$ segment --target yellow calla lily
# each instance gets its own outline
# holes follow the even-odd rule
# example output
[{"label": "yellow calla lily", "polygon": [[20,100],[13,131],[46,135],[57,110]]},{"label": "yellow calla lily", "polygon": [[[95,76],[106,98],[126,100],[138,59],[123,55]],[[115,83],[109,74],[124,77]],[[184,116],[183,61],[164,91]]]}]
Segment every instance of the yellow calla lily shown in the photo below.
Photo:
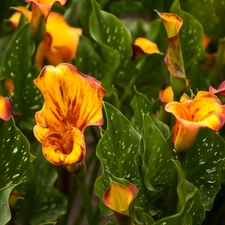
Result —
[{"label": "yellow calla lily", "polygon": [[84,131],[87,126],[94,125],[103,125],[102,106],[102,101],[105,91],[101,86],[100,82],[89,76],[82,74],[73,65],[62,63],[56,67],[52,66],[48,66],[44,67],[39,76],[34,82],[42,93],[45,101],[41,111],[36,113],[35,118],[37,124],[34,128],[34,135],[42,144],[43,153],[48,161],[56,165],[71,165],[83,161],[86,151],[84,136]]},{"label": "yellow calla lily", "polygon": [[195,98],[193,100],[189,100],[181,102],[175,102],[175,101],[167,103],[165,107],[165,111],[172,113],[176,119],[174,127],[173,126],[172,142],[176,151],[179,152],[185,152],[193,145],[195,141],[200,127],[206,127],[211,129],[217,131],[224,125],[225,119],[225,105],[222,105],[220,101],[214,94],[204,91],[199,91]]},{"label": "yellow calla lily", "polygon": [[160,52],[157,45],[153,42],[152,42],[147,39],[142,37],[138,37],[135,41],[133,45],[135,46],[133,47],[138,47],[143,53],[148,54],[155,54],[153,53],[160,54],[164,54]]},{"label": "yellow calla lily", "polygon": [[[159,99],[163,102],[167,103],[173,101],[174,99],[174,94],[171,86],[169,86],[163,90],[162,89],[159,93]],[[189,100],[190,99],[188,95],[184,93],[181,97],[180,100],[180,102],[187,100]]]}]

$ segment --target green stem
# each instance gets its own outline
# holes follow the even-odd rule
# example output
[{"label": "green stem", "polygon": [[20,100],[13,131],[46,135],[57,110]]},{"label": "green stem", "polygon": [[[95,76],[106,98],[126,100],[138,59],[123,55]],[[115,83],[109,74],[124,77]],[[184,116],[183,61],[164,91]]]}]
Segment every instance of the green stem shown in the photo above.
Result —
[{"label": "green stem", "polygon": [[[93,210],[91,199],[89,193],[88,187],[86,181],[86,169],[84,169],[84,171],[75,178],[77,178],[77,182],[81,195],[83,203],[83,206],[86,212],[87,217],[89,225],[97,225],[98,223]],[[83,165],[84,167],[86,166],[84,165]]]}]

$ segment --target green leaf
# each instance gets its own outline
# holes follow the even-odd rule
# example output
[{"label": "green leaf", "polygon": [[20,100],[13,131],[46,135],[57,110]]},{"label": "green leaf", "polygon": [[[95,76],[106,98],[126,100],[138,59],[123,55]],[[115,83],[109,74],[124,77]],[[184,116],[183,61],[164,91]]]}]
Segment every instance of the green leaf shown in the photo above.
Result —
[{"label": "green leaf", "polygon": [[77,51],[75,60],[75,64],[81,72],[92,76],[99,80],[102,80],[104,77],[107,70],[107,67],[103,61],[103,59],[102,58],[94,47],[94,45],[87,37],[83,36],[81,36],[79,40],[79,43]]},{"label": "green leaf", "polygon": [[172,225],[176,224],[189,225],[200,225],[203,220],[205,216],[205,213],[201,199],[200,194],[198,190],[193,184],[186,180],[179,161],[175,160],[173,160],[177,170],[178,182],[177,190],[179,203],[178,213],[173,215],[169,217],[166,217],[156,222],[155,225]]},{"label": "green leaf", "polygon": [[[131,106],[133,110],[134,114],[133,120],[133,126],[140,132],[143,126],[143,113],[147,115],[152,116],[153,112],[153,106],[152,104],[146,96],[139,92],[135,89],[135,94],[131,102]],[[160,130],[165,138],[169,137],[170,133],[170,130],[168,126],[164,123],[154,118],[153,119],[155,124]]]},{"label": "green leaf", "polygon": [[111,14],[105,11],[102,11],[99,6],[94,0],[93,2],[93,12],[90,18],[90,29],[91,35],[96,42],[112,47],[115,52],[119,54],[120,58],[122,61],[126,61],[126,58],[130,58],[132,54],[131,43],[131,39],[129,31],[127,29],[121,22],[118,18]]},{"label": "green leaf", "polygon": [[0,159],[1,157],[0,164],[0,188],[11,184],[15,184],[20,182],[29,180],[33,174],[33,167],[31,163],[33,157],[30,153],[30,147],[28,142],[26,138],[19,129],[17,129],[14,122],[13,117],[8,121],[4,121],[0,120]]},{"label": "green leaf", "polygon": [[202,0],[197,1],[193,0],[188,0],[186,1],[182,1],[182,6],[185,10],[193,15],[202,25],[204,29],[205,34],[211,38],[214,44],[217,44],[220,38],[222,38],[225,36],[225,32],[224,29],[221,29],[221,24],[222,24],[224,20],[224,16],[225,6],[224,1],[220,1]]},{"label": "green leaf", "polygon": [[[135,203],[140,202],[145,202],[146,200],[142,195],[142,183],[140,180],[139,170],[135,162],[135,156],[138,154],[140,146],[140,141],[141,137],[139,133],[134,129],[130,123],[121,113],[108,103],[104,103],[107,121],[107,128],[104,134],[98,144],[96,152],[99,159],[100,159],[103,170],[102,176],[98,178],[95,184],[95,191],[101,200],[102,197],[109,185],[109,178],[111,177],[111,173],[115,177],[122,178],[136,185],[139,190],[137,198]],[[101,201],[101,209],[104,214],[110,214],[111,212],[105,207]]]},{"label": "green leaf", "polygon": [[20,130],[16,128],[13,118],[12,116],[9,121],[0,120],[0,172],[1,170],[0,177],[0,225],[4,224],[10,220],[11,216],[8,203],[8,199],[12,189],[22,181],[26,181],[30,179],[33,174],[33,167],[31,163],[33,158],[30,152],[30,148],[29,144],[27,140]]},{"label": "green leaf", "polygon": [[28,183],[24,183],[19,186],[16,190],[24,198],[18,200],[16,205],[17,219],[19,221],[28,223],[28,222],[32,225],[38,224],[42,222],[47,222],[56,221],[58,217],[65,213],[66,207],[66,201],[65,197],[61,194],[54,188],[54,184],[57,178],[57,174],[54,166],[47,161],[43,156],[42,152],[40,148],[40,143],[38,146],[33,146],[36,151],[36,159],[34,162],[34,166],[36,173],[32,180]]},{"label": "green leaf", "polygon": [[142,155],[142,160],[143,162],[142,167],[142,171],[144,178],[145,184],[148,189],[153,191],[156,189],[161,189],[173,185],[174,180],[175,170],[174,166],[171,160],[173,158],[172,151],[172,146],[168,144],[163,135],[149,115],[143,114],[143,124],[142,133],[144,144]]},{"label": "green leaf", "polygon": [[16,32],[7,48],[0,70],[0,77],[7,77],[13,80],[15,86],[14,93],[11,99],[12,105],[15,112],[19,117],[20,120],[18,124],[20,128],[32,129],[34,124],[34,113],[41,108],[42,103],[42,97],[39,91],[34,84],[33,81],[38,75],[39,71],[35,68],[33,68],[31,64],[32,55],[34,51],[34,44],[31,40],[30,34],[29,23],[25,24]]},{"label": "green leaf", "polygon": [[187,180],[193,183],[200,191],[205,210],[211,210],[213,206],[214,199],[216,195],[220,189],[221,181],[221,174],[222,166],[225,161],[225,153],[224,151],[225,147],[225,143],[223,139],[218,134],[211,130],[207,129],[200,129],[195,145],[188,151],[183,160],[182,167],[186,175]]},{"label": "green leaf", "polygon": [[10,185],[0,189],[0,225],[5,225],[11,218],[11,214],[9,206],[9,196],[12,190],[17,184],[13,184],[15,185]]},{"label": "green leaf", "polygon": [[[197,21],[195,17],[187,12],[183,11],[180,7],[180,5],[179,0],[174,0],[174,2],[171,8],[171,12],[172,12],[180,16],[183,20],[183,25],[181,29],[179,34],[179,38],[181,45],[184,60],[184,64],[186,72],[187,74],[194,64],[195,64],[202,61],[206,56],[206,53],[204,49],[202,44],[203,34],[203,29],[201,24]],[[192,8],[196,8],[193,5],[192,6]],[[197,5],[196,4],[196,2],[192,4]]]}]

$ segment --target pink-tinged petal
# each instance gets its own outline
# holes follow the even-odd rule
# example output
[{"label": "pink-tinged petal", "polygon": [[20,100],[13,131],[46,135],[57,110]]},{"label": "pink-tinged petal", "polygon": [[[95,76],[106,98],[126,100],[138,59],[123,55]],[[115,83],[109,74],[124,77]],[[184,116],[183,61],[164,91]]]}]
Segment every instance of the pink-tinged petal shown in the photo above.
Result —
[{"label": "pink-tinged petal", "polygon": [[77,163],[82,162],[84,158],[86,153],[86,149],[84,140],[84,136],[82,132],[78,129],[77,128],[73,128],[64,133],[52,132],[50,132],[46,135],[42,144],[42,148],[43,154],[48,161],[53,164],[58,165],[71,165]]},{"label": "pink-tinged petal", "polygon": [[10,119],[11,111],[11,105],[8,98],[6,97],[4,97],[0,96],[0,118],[3,120],[8,121]]},{"label": "pink-tinged petal", "polygon": [[225,97],[225,81],[224,81],[219,85],[218,89],[216,89],[211,86],[209,88],[209,92],[215,94],[220,94]]},{"label": "pink-tinged petal", "polygon": [[58,2],[59,4],[63,5],[65,4],[67,0],[24,0],[28,3],[31,3],[36,6],[40,10],[43,15],[44,15],[44,16],[46,20],[48,16],[54,3]]},{"label": "pink-tinged petal", "polygon": [[135,40],[134,45],[135,46],[141,49],[142,52],[146,54],[164,54],[160,52],[157,45],[153,42],[152,42],[145,38],[139,37]]},{"label": "pink-tinged petal", "polygon": [[137,194],[137,189],[135,185],[131,184],[127,186],[119,184],[120,183],[111,182],[110,186],[106,191],[103,198],[104,204],[108,207],[113,211],[119,213],[126,214],[128,213],[128,209],[131,203],[135,198]]},{"label": "pink-tinged petal", "polygon": [[[188,100],[181,103],[177,102],[171,102],[166,105],[165,108],[166,111],[172,113],[176,117],[176,121],[175,125],[173,129],[173,134],[172,141],[174,145],[176,145],[175,149],[178,151],[186,151],[193,143],[197,135],[198,131],[200,127],[206,127],[215,131],[217,131],[224,125],[225,121],[225,106],[221,104],[220,100],[213,94],[205,91],[199,91],[195,98],[192,100]],[[190,138],[187,136],[190,135]]]}]

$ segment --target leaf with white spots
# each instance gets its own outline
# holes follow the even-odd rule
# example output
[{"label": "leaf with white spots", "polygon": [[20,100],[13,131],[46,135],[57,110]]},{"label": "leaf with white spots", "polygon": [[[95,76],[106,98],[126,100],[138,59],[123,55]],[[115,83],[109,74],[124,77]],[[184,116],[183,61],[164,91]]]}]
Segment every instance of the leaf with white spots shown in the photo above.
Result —
[{"label": "leaf with white spots", "polygon": [[[153,106],[152,104],[146,96],[139,92],[135,89],[135,94],[131,102],[131,106],[133,110],[134,114],[133,121],[133,126],[138,130],[136,131],[141,131],[141,130],[143,126],[143,113],[147,115],[152,116],[153,112]],[[158,120],[153,118],[155,124],[160,130],[163,134],[165,138],[169,137],[170,133],[170,130],[168,126],[164,123]]]},{"label": "leaf with white spots", "polygon": [[82,71],[82,73],[88,74],[94,77],[99,80],[101,80],[105,75],[108,68],[107,67],[100,55],[95,48],[93,43],[87,38],[85,36],[81,36],[79,40],[79,43],[78,48],[76,53],[75,64],[80,71]]},{"label": "leaf with white spots", "polygon": [[171,160],[173,158],[172,151],[172,146],[168,144],[163,135],[154,122],[152,118],[145,114],[143,114],[143,124],[142,133],[144,144],[142,155],[142,171],[144,178],[145,184],[149,190],[153,190],[158,189],[158,191],[165,188],[169,189],[173,185],[175,173],[175,169],[173,164]]},{"label": "leaf with white spots", "polygon": [[206,53],[204,49],[202,44],[203,34],[203,29],[201,24],[190,14],[184,11],[180,8],[180,5],[179,0],[175,0],[171,8],[171,12],[172,12],[180,16],[183,20],[183,25],[179,33],[179,38],[181,45],[184,61],[184,65],[187,73],[193,66],[195,64],[198,62],[202,62],[202,60],[206,57]]},{"label": "leaf with white spots", "polygon": [[4,121],[0,120],[0,159],[1,157],[0,164],[0,188],[11,184],[15,184],[21,181],[25,181],[29,180],[32,176],[33,172],[33,167],[31,162],[33,158],[30,152],[30,147],[28,142],[26,138],[19,129],[17,129],[14,123],[13,117],[8,121]]},{"label": "leaf with white spots", "polygon": [[12,190],[17,184],[13,184],[15,185],[10,185],[3,188],[0,188],[0,225],[4,225],[8,222],[9,222],[11,218],[11,214],[9,206],[9,197]]},{"label": "leaf with white spots", "polygon": [[30,147],[35,148],[34,153],[37,157],[34,162],[34,167],[36,172],[32,180],[28,183],[24,183],[20,184],[16,190],[22,198],[18,200],[16,205],[17,219],[19,221],[28,223],[32,225],[40,224],[42,222],[49,222],[56,221],[58,217],[65,213],[66,209],[66,201],[65,197],[61,194],[54,188],[54,184],[57,178],[57,173],[55,167],[51,164],[44,158],[42,153],[39,142],[38,147],[35,145]]},{"label": "leaf with white spots", "polygon": [[178,200],[179,203],[177,209],[177,213],[173,215],[168,217],[164,217],[164,218],[156,222],[154,225],[173,225],[177,224],[188,225],[200,225],[205,217],[205,213],[201,199],[199,191],[193,184],[186,180],[179,161],[175,160],[173,160],[174,163],[176,167],[177,173],[178,184],[177,188]]},{"label": "leaf with white spots", "polygon": [[224,38],[225,34],[224,23],[225,1],[223,0],[215,1],[217,0],[197,0],[199,1],[191,0],[181,1],[183,9],[186,11],[192,14],[202,25],[204,29],[205,34],[211,38],[214,44],[218,44],[219,40],[219,39]]},{"label": "leaf with white spots", "polygon": [[[109,186],[109,177],[112,175],[119,178],[123,178],[136,185],[139,190],[137,198],[135,204],[143,202],[143,206],[146,201],[146,196],[143,196],[142,188],[142,184],[139,172],[139,169],[135,161],[135,156],[139,153],[140,143],[141,136],[132,126],[128,120],[115,108],[108,103],[104,103],[107,121],[107,128],[104,134],[98,144],[97,149],[97,155],[101,162],[103,170],[102,176],[97,179],[95,186],[95,190],[97,195],[102,199],[103,194]],[[103,204],[101,201],[101,209],[104,214],[108,214],[111,213],[110,210],[103,206]]]},{"label": "leaf with white spots", "polygon": [[32,129],[34,124],[34,113],[40,109],[42,104],[42,96],[39,91],[34,84],[33,80],[37,78],[39,71],[32,66],[32,61],[34,49],[34,43],[31,41],[29,25],[28,23],[22,26],[14,35],[6,50],[0,70],[0,77],[5,77],[9,78],[13,81],[15,86],[13,96],[11,97],[11,101],[13,109],[18,118],[19,122],[17,123],[20,128]]},{"label": "leaf with white spots", "polygon": [[11,117],[9,121],[0,120],[0,180],[0,224],[4,224],[4,221],[9,220],[11,216],[9,209],[8,202],[8,198],[11,191],[16,185],[22,181],[28,181],[33,174],[33,167],[31,163],[32,159],[29,149],[30,149],[28,141],[19,129],[17,129],[14,123],[13,117]]},{"label": "leaf with white spots", "polygon": [[131,41],[131,36],[129,31],[128,30],[117,17],[105,11],[101,10],[99,5],[94,0],[93,2],[93,12],[90,18],[90,32],[93,39],[99,43],[112,47],[114,51],[120,55],[121,62],[122,60],[123,62],[126,58],[130,58],[132,54]]},{"label": "leaf with white spots", "polygon": [[211,130],[207,129],[200,129],[195,145],[188,151],[184,158],[182,165],[184,171],[186,176],[186,179],[193,183],[199,190],[201,194],[202,200],[204,204],[205,210],[211,210],[213,206],[214,199],[216,195],[220,189],[221,181],[221,173],[222,167],[225,161],[225,144],[224,140],[220,136],[220,135]]}]

